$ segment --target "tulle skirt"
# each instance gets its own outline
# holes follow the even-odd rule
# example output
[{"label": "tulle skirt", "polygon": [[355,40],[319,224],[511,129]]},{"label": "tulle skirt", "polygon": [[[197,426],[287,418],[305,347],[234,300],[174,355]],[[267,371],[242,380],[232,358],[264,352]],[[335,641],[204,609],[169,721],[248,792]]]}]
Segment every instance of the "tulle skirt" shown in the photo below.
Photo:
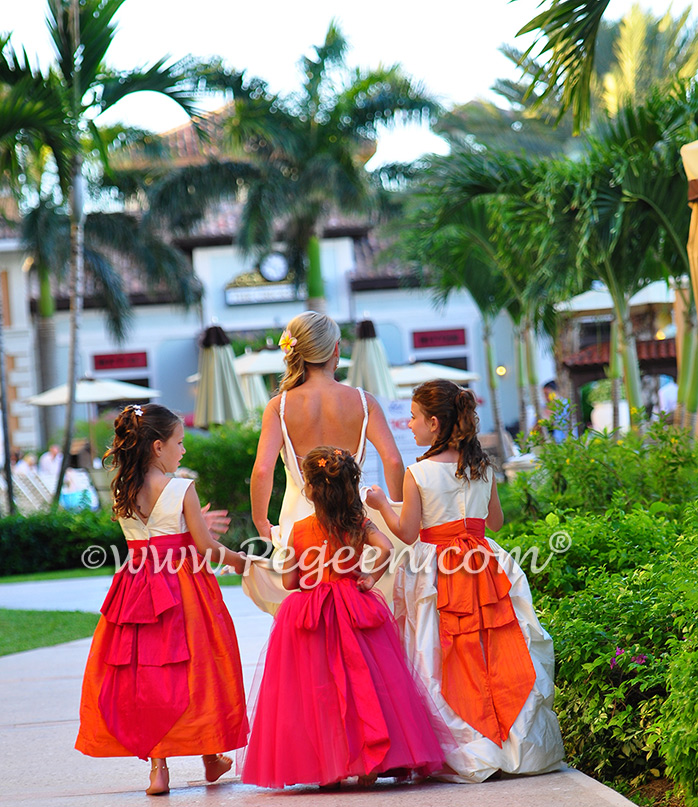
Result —
[{"label": "tulle skirt", "polygon": [[329,784],[351,776],[379,773],[396,768],[407,768],[427,775],[443,767],[444,755],[437,736],[438,726],[405,661],[394,621],[380,594],[359,592],[354,580],[345,579],[290,594],[282,604],[271,633],[242,772],[242,781],[276,789],[291,784]]},{"label": "tulle skirt", "polygon": [[[152,757],[209,754],[235,749],[245,744],[248,731],[241,665],[235,630],[214,575],[204,569],[194,570],[191,553],[174,574],[166,569],[155,572],[152,553],[135,573],[126,566],[116,574],[94,635],[84,675],[80,711],[80,727],[75,748],[93,757],[129,756]],[[163,546],[177,544],[178,536],[161,536]]]}]

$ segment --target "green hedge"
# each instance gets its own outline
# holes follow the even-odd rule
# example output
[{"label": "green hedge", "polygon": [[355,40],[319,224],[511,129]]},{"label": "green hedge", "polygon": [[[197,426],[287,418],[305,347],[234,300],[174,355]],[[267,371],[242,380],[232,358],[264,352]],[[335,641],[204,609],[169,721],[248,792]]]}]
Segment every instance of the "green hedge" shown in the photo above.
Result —
[{"label": "green hedge", "polygon": [[[244,424],[233,423],[212,428],[209,432],[186,432],[184,445],[187,452],[182,463],[198,473],[197,492],[202,503],[211,502],[213,507],[228,510],[231,516],[231,527],[226,542],[235,548],[247,538],[257,535],[250,515],[250,478],[255,459],[259,435],[258,428]],[[278,524],[278,516],[285,487],[285,474],[280,459],[276,467],[270,506],[270,521]]]},{"label": "green hedge", "polygon": [[59,510],[54,512],[10,516],[0,519],[0,576],[76,568],[81,566],[83,553],[88,547],[95,546],[103,548],[107,552],[105,565],[114,567],[113,546],[121,559],[125,558],[126,543],[119,525],[111,520],[111,514],[106,511],[96,512],[84,511],[77,513]]}]

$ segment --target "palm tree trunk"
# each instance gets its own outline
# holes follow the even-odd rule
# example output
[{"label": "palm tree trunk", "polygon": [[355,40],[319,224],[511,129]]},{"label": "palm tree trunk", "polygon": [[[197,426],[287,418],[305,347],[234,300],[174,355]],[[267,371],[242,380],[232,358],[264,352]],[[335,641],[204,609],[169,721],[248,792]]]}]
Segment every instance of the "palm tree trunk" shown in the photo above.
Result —
[{"label": "palm tree trunk", "polygon": [[320,245],[318,237],[314,235],[310,237],[307,249],[308,260],[307,289],[308,298],[307,303],[307,309],[317,311],[323,314],[326,310],[326,302],[324,294],[324,284],[322,276],[322,272],[320,254]]},{"label": "palm tree trunk", "polygon": [[[50,284],[50,275],[48,269],[42,265],[38,266],[39,289],[38,316],[36,329],[40,392],[55,387],[57,383],[56,370],[55,323],[54,319],[55,305]],[[41,438],[42,446],[54,441],[54,436],[59,427],[56,409],[52,407],[41,407]]]},{"label": "palm tree trunk", "polygon": [[498,394],[498,382],[495,370],[495,364],[491,341],[491,322],[483,318],[483,339],[485,350],[486,359],[487,379],[490,395],[492,413],[499,451],[502,463],[506,462],[507,456],[507,452],[504,440],[500,408]]},{"label": "palm tree trunk", "polygon": [[6,375],[6,367],[4,343],[4,321],[2,289],[0,287],[0,401],[2,417],[2,429],[4,449],[4,473],[6,478],[8,503],[8,511],[13,515],[16,511],[14,499],[11,460],[11,448],[9,430],[9,405]]},{"label": "palm tree trunk", "polygon": [[691,374],[695,364],[694,358],[697,345],[698,334],[692,317],[687,310],[684,321],[677,382],[678,382],[677,405],[674,414],[674,426],[684,426],[687,415],[687,403],[688,393],[692,385]]},{"label": "palm tree trunk", "polygon": [[528,422],[526,402],[526,393],[527,377],[525,363],[525,354],[521,328],[517,327],[514,332],[515,336],[515,349],[517,382],[518,404],[519,430],[524,436],[524,441],[528,436]]},{"label": "palm tree trunk", "polygon": [[526,363],[528,379],[528,386],[530,399],[535,411],[536,423],[539,424],[543,417],[536,364],[536,360],[533,342],[533,334],[530,322],[526,321],[523,327],[525,349],[526,355]]},{"label": "palm tree trunk", "polygon": [[625,380],[626,396],[630,412],[630,419],[632,428],[637,428],[642,418],[641,412],[642,406],[639,365],[635,338],[630,317],[628,300],[624,294],[611,295],[615,296],[614,305],[619,322],[619,352],[622,360]]},{"label": "palm tree trunk", "polygon": [[612,423],[612,428],[615,434],[620,426],[620,415],[619,411],[620,395],[620,384],[622,376],[621,362],[619,354],[618,345],[619,324],[617,318],[614,318],[611,324],[611,331],[609,363],[609,377],[611,381]]},{"label": "palm tree trunk", "polygon": [[685,409],[683,425],[693,431],[696,421],[696,413],[698,410],[698,329],[693,327],[692,341],[690,353],[690,365],[687,372],[687,380],[685,394]]},{"label": "palm tree trunk", "polygon": [[63,458],[52,505],[58,506],[63,482],[70,458],[74,424],[75,395],[76,391],[78,363],[79,333],[83,303],[84,271],[84,199],[83,195],[84,179],[82,175],[82,156],[75,157],[70,203],[71,224],[70,229],[71,255],[70,264],[70,332],[68,377],[67,381],[69,394],[65,417],[65,430],[63,448]]}]

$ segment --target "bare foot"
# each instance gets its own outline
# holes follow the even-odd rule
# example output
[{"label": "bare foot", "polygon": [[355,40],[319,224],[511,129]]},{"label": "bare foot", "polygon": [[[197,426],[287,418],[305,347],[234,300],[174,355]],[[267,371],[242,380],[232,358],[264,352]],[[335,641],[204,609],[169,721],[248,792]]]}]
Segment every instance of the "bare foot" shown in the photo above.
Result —
[{"label": "bare foot", "polygon": [[205,777],[208,782],[215,782],[232,768],[232,758],[219,754],[216,755],[205,755],[202,757],[205,768]]},{"label": "bare foot", "polygon": [[359,776],[357,784],[361,787],[369,788],[373,786],[376,782],[378,777],[378,773],[370,773],[372,774],[363,775]]},{"label": "bare foot", "polygon": [[150,785],[145,791],[147,795],[159,795],[169,793],[169,772],[165,759],[151,759]]}]

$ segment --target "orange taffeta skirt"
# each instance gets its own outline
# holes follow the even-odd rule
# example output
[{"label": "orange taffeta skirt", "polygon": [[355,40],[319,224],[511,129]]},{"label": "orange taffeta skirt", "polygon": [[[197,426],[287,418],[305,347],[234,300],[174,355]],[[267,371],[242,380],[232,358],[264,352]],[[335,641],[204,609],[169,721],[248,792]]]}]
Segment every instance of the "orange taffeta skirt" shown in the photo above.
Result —
[{"label": "orange taffeta skirt", "polygon": [[132,561],[117,572],[102,607],[85,670],[80,709],[80,727],[75,748],[94,757],[129,756],[162,758],[172,756],[213,754],[236,749],[246,744],[248,728],[240,658],[235,630],[215,576],[199,566],[203,560],[195,551],[189,533],[129,542]]}]

